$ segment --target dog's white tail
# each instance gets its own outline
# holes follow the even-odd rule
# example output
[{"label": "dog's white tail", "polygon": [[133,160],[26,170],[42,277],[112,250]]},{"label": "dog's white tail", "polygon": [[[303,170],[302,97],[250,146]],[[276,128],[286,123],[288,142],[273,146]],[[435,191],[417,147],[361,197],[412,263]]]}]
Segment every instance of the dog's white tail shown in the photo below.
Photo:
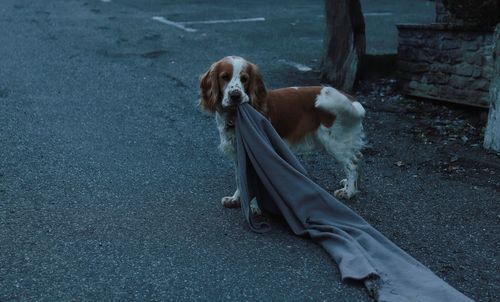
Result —
[{"label": "dog's white tail", "polygon": [[315,103],[315,107],[319,108],[336,116],[338,122],[359,122],[365,115],[365,110],[360,103],[356,101],[352,102],[346,96],[335,89],[331,87],[323,87],[320,94],[317,98]]}]

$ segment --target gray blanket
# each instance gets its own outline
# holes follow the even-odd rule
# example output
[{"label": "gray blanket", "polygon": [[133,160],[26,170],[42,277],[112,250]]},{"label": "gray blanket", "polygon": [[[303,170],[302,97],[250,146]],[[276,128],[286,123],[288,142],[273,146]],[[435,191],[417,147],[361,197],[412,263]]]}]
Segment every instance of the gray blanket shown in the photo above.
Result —
[{"label": "gray blanket", "polygon": [[472,301],[438,277],[427,268],[398,247],[370,225],[362,218],[308,178],[305,170],[267,120],[247,103],[238,106],[236,124],[238,178],[241,194],[242,211],[252,230],[262,232],[269,230],[269,224],[254,221],[251,213],[250,202],[255,197],[262,211],[282,215],[295,235],[308,236],[321,245],[337,263],[341,272],[342,280],[351,279],[362,281],[377,301],[423,301]]}]

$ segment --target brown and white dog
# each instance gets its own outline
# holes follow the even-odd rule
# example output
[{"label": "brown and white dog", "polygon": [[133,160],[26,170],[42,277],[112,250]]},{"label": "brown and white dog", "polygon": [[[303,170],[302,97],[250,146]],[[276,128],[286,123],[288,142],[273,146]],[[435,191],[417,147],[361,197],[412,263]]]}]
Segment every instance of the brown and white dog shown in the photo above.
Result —
[{"label": "brown and white dog", "polygon": [[[268,118],[281,137],[293,147],[297,145],[322,148],[334,157],[343,167],[347,175],[341,182],[342,188],[333,192],[337,198],[350,199],[358,193],[358,184],[360,164],[362,157],[361,150],[364,143],[364,136],[362,122],[365,112],[363,106],[351,97],[331,87],[318,86],[306,87],[294,87],[271,90],[267,90],[256,66],[240,57],[230,56],[213,63],[209,70],[200,77],[200,87],[201,91],[200,106],[208,112],[215,113],[215,117],[220,136],[220,150],[236,161],[235,134],[234,127],[235,105],[244,102],[248,102],[263,115]],[[239,189],[232,196],[222,198],[222,204],[226,207],[239,207]]]}]

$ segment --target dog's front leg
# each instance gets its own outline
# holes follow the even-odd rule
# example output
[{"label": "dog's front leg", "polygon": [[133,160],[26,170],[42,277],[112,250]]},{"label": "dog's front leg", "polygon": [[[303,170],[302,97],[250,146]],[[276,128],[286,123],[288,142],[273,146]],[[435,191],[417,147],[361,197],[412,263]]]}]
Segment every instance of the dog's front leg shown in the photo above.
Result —
[{"label": "dog's front leg", "polygon": [[236,188],[237,186],[236,190],[232,196],[227,196],[222,198],[221,202],[224,207],[229,208],[235,208],[240,207],[240,193],[238,175],[238,169],[237,162],[238,161],[234,160],[235,170]]},{"label": "dog's front leg", "polygon": [[[216,116],[216,120],[220,136],[220,142],[219,149],[228,157],[233,160],[235,170],[236,190],[232,196],[226,196],[221,199],[221,203],[224,207],[229,208],[235,208],[240,207],[240,192],[238,174],[237,152],[236,149],[236,138],[235,134],[234,127],[228,127],[226,121],[224,117],[217,113]],[[253,199],[250,204],[250,207],[253,214],[261,215],[261,211],[255,199]]]},{"label": "dog's front leg", "polygon": [[219,131],[220,139],[220,143],[219,148],[222,152],[224,154],[233,161],[235,168],[235,176],[237,189],[232,196],[227,196],[222,198],[221,201],[222,205],[227,208],[235,208],[240,206],[240,194],[238,178],[238,171],[236,151],[236,139],[235,134],[234,127],[228,127],[227,119],[228,118],[216,112],[216,119],[217,127]]},{"label": "dog's front leg", "polygon": [[[240,207],[240,191],[239,184],[238,169],[238,165],[236,160],[234,160],[235,170],[235,177],[237,189],[236,190],[232,196],[223,197],[221,201],[222,205],[227,208],[235,208]],[[259,215],[263,214],[262,213],[255,198],[253,199],[252,199],[250,203],[250,207],[252,214]]]}]

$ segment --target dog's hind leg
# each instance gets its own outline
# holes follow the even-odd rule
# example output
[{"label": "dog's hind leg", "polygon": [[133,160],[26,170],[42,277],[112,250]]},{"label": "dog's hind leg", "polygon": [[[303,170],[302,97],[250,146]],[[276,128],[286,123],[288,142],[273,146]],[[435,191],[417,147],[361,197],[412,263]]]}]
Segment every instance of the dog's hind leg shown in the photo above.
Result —
[{"label": "dog's hind leg", "polygon": [[342,162],[343,168],[346,174],[346,179],[342,179],[340,183],[342,187],[334,192],[335,197],[348,200],[356,196],[359,192],[360,185],[361,179],[362,155],[360,152],[359,155],[349,162]]},{"label": "dog's hind leg", "polygon": [[320,126],[316,133],[319,140],[327,152],[333,156],[342,166],[346,174],[346,178],[341,181],[342,188],[333,192],[337,198],[350,199],[356,195],[359,191],[360,173],[362,161],[362,157],[361,150],[364,144],[364,135],[362,121],[365,114],[365,110],[359,102],[352,102],[345,96],[333,88],[329,87],[324,87],[321,92],[316,101],[316,107],[337,117],[332,127],[328,128],[324,126]]}]

